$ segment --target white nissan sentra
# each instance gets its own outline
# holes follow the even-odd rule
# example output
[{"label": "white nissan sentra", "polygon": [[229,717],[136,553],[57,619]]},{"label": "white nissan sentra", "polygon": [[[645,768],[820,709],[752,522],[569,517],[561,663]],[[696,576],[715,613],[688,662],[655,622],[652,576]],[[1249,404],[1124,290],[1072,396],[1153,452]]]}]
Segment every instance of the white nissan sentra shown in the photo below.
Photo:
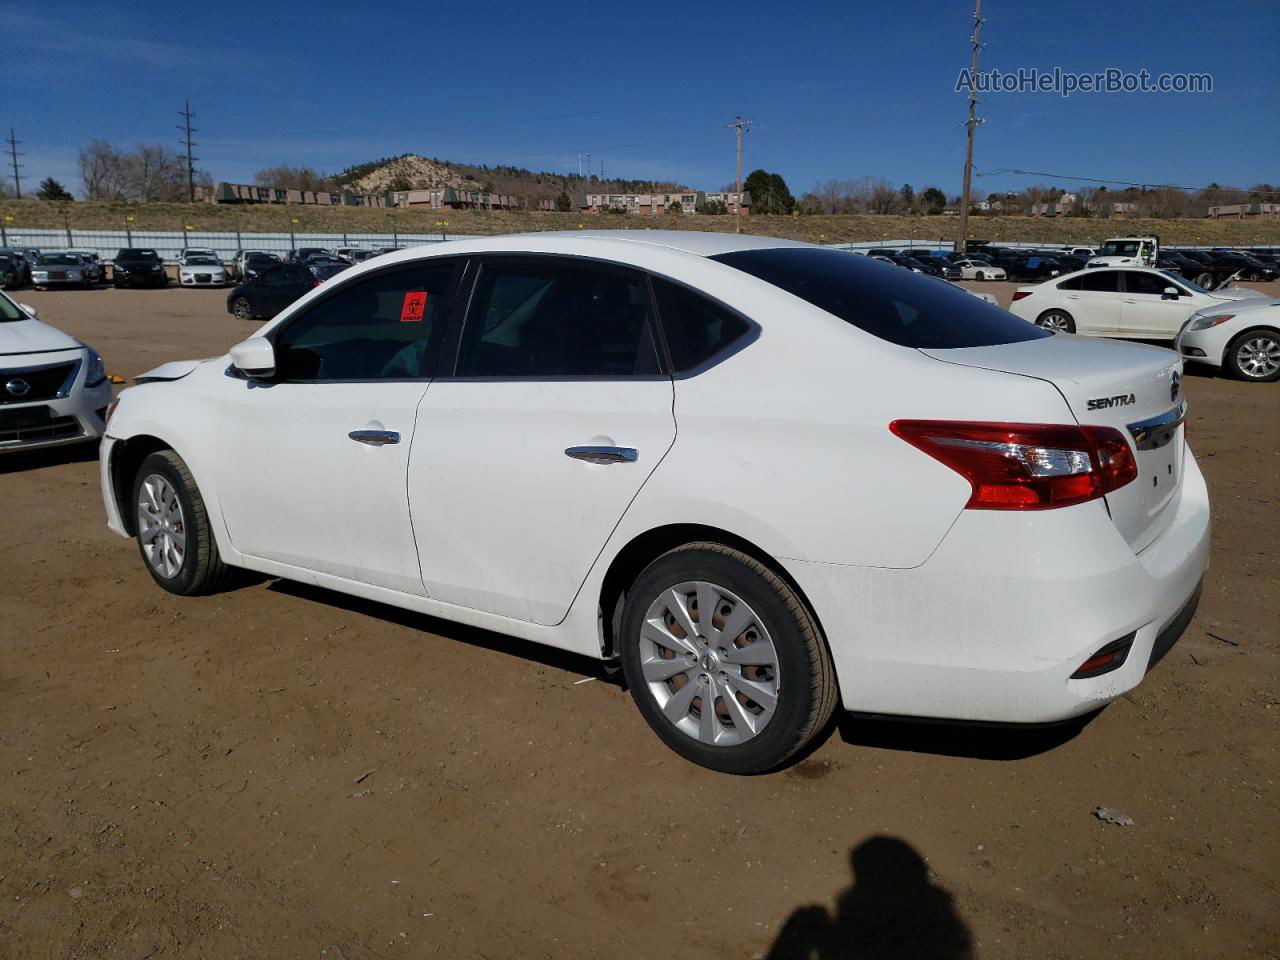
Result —
[{"label": "white nissan sentra", "polygon": [[874,714],[1020,723],[1050,723],[1093,711],[1137,685],[1193,615],[1208,557],[1209,507],[1205,484],[1185,441],[1180,357],[1162,348],[1100,341],[1042,329],[937,281],[843,252],[769,238],[639,231],[497,237],[409,249],[367,261],[304,296],[222,358],[162,365],[120,396],[102,445],[101,474],[110,529],[133,538],[158,585],[181,595],[217,589],[230,567],[249,568],[620,663],[642,716],[671,748],[700,765],[742,774],[783,763],[824,728],[835,707]]}]

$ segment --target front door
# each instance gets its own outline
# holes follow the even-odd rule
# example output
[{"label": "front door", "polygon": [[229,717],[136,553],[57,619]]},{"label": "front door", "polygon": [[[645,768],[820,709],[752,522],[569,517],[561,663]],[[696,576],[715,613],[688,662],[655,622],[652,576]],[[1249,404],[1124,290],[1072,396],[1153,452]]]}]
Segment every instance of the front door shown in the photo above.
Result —
[{"label": "front door", "polygon": [[674,440],[673,385],[657,358],[647,281],[641,274],[572,258],[494,257],[482,259],[459,342],[456,371],[433,382],[419,409],[418,430],[410,457],[409,499],[426,593],[435,600],[545,625],[560,623],[613,529]]},{"label": "front door", "polygon": [[[1121,320],[1124,336],[1137,338],[1172,339],[1176,337],[1183,323],[1193,309],[1190,293],[1170,278],[1158,273],[1133,270],[1122,271],[1125,289],[1122,304]],[[1178,291],[1178,296],[1172,297],[1164,292],[1171,288]]]},{"label": "front door", "polygon": [[454,267],[451,261],[433,260],[383,271],[340,286],[271,333],[276,352],[276,372],[269,380],[228,380],[226,414],[221,418],[219,491],[230,540],[243,554],[419,595],[423,592],[406,491],[408,462],[414,437],[416,411],[436,367],[445,331]]}]

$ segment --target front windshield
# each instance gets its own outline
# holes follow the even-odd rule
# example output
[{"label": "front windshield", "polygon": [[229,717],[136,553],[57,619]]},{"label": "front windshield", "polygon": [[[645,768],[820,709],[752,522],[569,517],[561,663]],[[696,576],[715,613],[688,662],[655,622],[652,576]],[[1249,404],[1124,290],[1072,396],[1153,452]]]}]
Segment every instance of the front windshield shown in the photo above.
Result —
[{"label": "front windshield", "polygon": [[66,254],[51,254],[41,256],[38,262],[42,266],[78,266],[79,262],[78,258],[72,255]]},{"label": "front windshield", "polygon": [[1128,240],[1120,241],[1110,240],[1103,244],[1100,253],[1103,256],[1134,256],[1139,252],[1140,242],[1135,240]]},{"label": "front windshield", "polygon": [[188,256],[185,261],[189,265],[218,265],[219,261],[210,256]]},{"label": "front windshield", "polygon": [[126,260],[150,260],[159,259],[154,249],[127,249],[120,252],[117,259]]}]

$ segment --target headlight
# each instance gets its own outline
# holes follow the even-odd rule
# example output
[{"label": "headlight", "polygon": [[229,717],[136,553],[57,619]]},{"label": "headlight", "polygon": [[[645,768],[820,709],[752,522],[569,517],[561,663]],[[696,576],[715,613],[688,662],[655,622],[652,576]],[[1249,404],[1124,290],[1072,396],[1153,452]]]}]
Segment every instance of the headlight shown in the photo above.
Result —
[{"label": "headlight", "polygon": [[93,348],[86,347],[88,354],[88,365],[86,373],[85,386],[89,388],[96,387],[106,380],[105,368],[101,357]]},{"label": "headlight", "polygon": [[1223,315],[1207,316],[1200,316],[1193,319],[1188,327],[1188,331],[1195,331],[1207,329],[1232,319],[1234,315],[1228,314]]},{"label": "headlight", "polygon": [[67,272],[68,279],[79,279],[81,276],[81,272],[78,270],[71,270]]},{"label": "headlight", "polygon": [[151,268],[152,271],[155,272],[162,270],[162,265],[152,265]]}]

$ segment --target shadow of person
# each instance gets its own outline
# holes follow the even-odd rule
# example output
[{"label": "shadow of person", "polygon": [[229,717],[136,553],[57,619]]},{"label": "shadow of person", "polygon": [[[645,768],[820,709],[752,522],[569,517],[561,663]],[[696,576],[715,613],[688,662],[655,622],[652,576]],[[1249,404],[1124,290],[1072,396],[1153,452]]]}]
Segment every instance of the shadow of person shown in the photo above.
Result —
[{"label": "shadow of person", "polygon": [[951,894],[930,881],[924,860],[908,843],[896,837],[880,836],[867,839],[852,850],[850,856],[854,885],[840,895],[834,914],[817,905],[801,907],[789,917],[767,955],[770,960],[968,960],[973,956],[968,928],[954,910]]}]

